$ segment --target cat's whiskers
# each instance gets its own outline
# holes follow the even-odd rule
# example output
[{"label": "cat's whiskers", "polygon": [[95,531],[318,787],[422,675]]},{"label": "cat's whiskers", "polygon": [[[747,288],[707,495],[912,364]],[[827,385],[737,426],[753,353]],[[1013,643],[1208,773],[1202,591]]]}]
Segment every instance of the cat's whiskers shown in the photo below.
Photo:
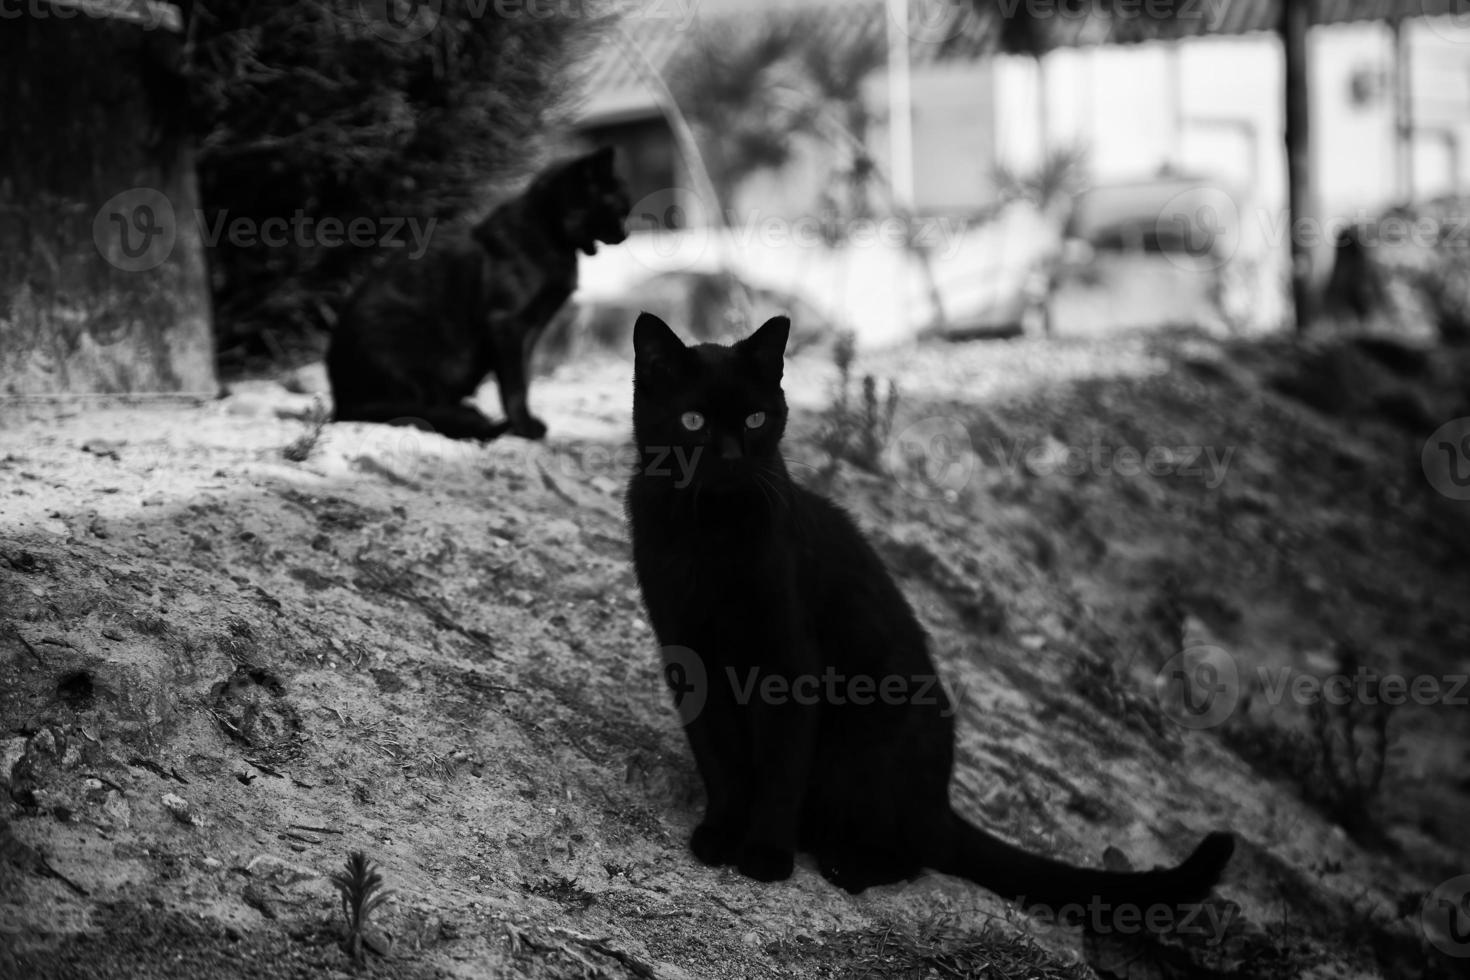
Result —
[{"label": "cat's whiskers", "polygon": [[815,472],[819,472],[821,468],[816,465],[797,458],[785,456],[780,457],[787,463],[805,467]]}]

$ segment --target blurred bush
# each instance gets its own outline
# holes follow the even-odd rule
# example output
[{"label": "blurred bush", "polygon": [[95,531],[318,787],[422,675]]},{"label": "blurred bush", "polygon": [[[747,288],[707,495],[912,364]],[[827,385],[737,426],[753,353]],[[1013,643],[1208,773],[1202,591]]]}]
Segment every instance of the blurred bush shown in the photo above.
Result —
[{"label": "blurred bush", "polygon": [[[496,6],[465,0],[256,0],[250,3],[194,2],[186,10],[188,39],[180,83],[189,91],[189,121],[198,138],[197,162],[206,234],[243,218],[257,226],[267,219],[372,219],[375,238],[398,228],[399,241],[413,241],[399,220],[442,221],[482,206],[489,190],[522,176],[543,161],[543,135],[563,109],[563,71],[602,22],[565,16],[501,15]],[[347,244],[329,247],[308,235],[280,247],[232,242],[226,234],[209,250],[221,368],[227,372],[320,349],[336,303],[359,272],[388,249]]]},{"label": "blurred bush", "polygon": [[1350,317],[1364,323],[1389,319],[1391,332],[1458,345],[1470,344],[1470,199],[1442,198],[1391,209],[1375,220],[1344,229],[1336,241],[1334,269],[1324,292],[1324,311],[1337,318]]}]

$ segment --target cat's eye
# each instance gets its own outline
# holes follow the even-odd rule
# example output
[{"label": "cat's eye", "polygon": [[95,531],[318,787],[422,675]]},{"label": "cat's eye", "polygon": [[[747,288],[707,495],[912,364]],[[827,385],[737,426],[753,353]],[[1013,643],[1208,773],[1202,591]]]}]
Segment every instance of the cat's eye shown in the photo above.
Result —
[{"label": "cat's eye", "polygon": [[693,432],[697,431],[703,428],[705,423],[705,419],[701,413],[692,411],[683,413],[680,420],[683,427],[687,430]]},{"label": "cat's eye", "polygon": [[756,412],[747,416],[745,420],[746,427],[750,429],[757,429],[764,425],[766,420],[766,414],[763,412]]}]

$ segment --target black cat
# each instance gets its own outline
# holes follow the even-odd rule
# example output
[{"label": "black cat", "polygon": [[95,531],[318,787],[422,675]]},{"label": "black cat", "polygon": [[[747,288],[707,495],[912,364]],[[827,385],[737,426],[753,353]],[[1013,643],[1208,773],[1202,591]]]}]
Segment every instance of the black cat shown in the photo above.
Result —
[{"label": "black cat", "polygon": [[[528,411],[527,394],[530,357],[540,334],[577,286],[577,250],[594,255],[598,242],[615,244],[624,240],[629,201],[625,186],[613,170],[613,149],[603,148],[588,155],[561,162],[539,173],[524,192],[499,206],[466,235],[439,239],[418,259],[404,255],[364,281],[349,300],[333,334],[326,359],[338,421],[424,423],[452,438],[494,439],[505,431],[534,440],[544,436],[547,426]],[[495,423],[464,402],[493,371],[508,420]]]},{"label": "black cat", "polygon": [[749,877],[769,882],[790,876],[795,851],[811,853],[825,878],[852,892],[913,877],[925,868],[962,876],[999,894],[1054,907],[1072,903],[1186,903],[1202,899],[1217,882],[1234,848],[1231,834],[1211,833],[1179,867],[1134,873],[1084,869],[1027,853],[969,824],[948,803],[954,741],[950,703],[939,685],[922,627],[878,556],[842,508],[791,481],[779,449],[788,414],[781,385],[789,320],[777,316],[738,344],[685,346],[662,320],[644,312],[635,323],[634,431],[641,458],[626,495],[636,572],[650,618],[707,796],[706,814],[689,841],[695,857],[709,865],[732,864]]}]

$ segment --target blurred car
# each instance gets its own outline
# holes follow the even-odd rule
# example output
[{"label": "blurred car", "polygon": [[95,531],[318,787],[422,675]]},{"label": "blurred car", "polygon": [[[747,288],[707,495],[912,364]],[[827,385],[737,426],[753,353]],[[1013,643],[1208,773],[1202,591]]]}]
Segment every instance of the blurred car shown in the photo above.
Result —
[{"label": "blurred car", "polygon": [[1236,197],[1217,180],[1208,177],[1166,174],[1145,179],[1094,186],[1077,197],[1066,225],[1062,253],[1052,270],[1045,321],[1057,333],[1072,335],[1177,326],[1218,326],[1225,321],[1220,309],[1221,275],[1241,241],[1241,219]]}]

